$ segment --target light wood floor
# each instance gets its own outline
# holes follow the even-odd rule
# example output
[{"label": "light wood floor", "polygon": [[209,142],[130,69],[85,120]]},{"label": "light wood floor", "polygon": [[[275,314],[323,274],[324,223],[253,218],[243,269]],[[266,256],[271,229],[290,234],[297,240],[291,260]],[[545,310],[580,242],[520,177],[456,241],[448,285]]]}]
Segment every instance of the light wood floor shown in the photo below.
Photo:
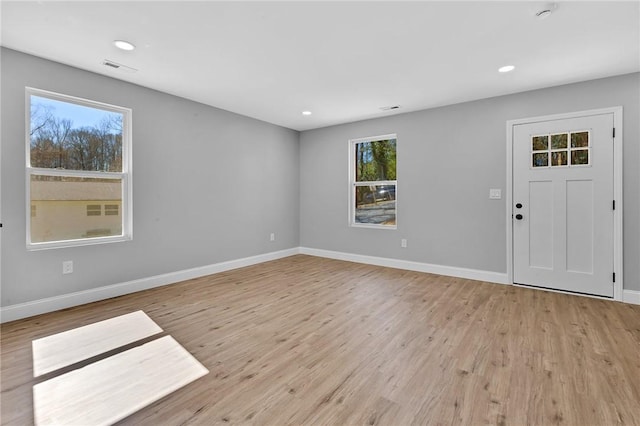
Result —
[{"label": "light wood floor", "polygon": [[480,282],[298,255],[288,258],[2,325],[1,424],[21,425],[33,423],[32,386],[49,376],[32,379],[31,343],[33,339],[141,309],[207,367],[211,373],[120,422],[127,425],[297,424],[374,425],[446,424],[547,425],[589,425],[640,424],[640,306]]}]

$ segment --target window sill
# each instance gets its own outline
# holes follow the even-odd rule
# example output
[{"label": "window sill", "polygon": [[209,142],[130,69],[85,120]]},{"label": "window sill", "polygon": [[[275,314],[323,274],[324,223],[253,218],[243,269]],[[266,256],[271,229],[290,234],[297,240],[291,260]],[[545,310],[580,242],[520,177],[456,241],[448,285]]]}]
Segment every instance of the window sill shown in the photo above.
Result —
[{"label": "window sill", "polygon": [[385,225],[367,224],[355,223],[351,223],[349,227],[358,228],[380,229],[387,230],[397,230],[397,225]]},{"label": "window sill", "polygon": [[133,237],[130,235],[126,235],[122,236],[101,237],[81,239],[49,242],[35,243],[27,243],[27,251],[35,251],[53,249],[64,248],[79,247],[83,246],[105,244],[132,241]]}]

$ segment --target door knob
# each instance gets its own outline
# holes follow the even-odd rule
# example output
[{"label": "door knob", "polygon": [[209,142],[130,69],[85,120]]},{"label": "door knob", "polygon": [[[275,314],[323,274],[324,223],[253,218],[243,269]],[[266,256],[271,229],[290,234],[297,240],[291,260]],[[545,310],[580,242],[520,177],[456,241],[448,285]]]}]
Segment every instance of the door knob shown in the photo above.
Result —
[{"label": "door knob", "polygon": [[520,209],[521,207],[522,209],[522,204],[521,203],[517,203],[516,206],[516,208]]},{"label": "door knob", "polygon": [[518,220],[522,220],[523,219],[523,215],[522,214],[518,214],[514,217]]}]

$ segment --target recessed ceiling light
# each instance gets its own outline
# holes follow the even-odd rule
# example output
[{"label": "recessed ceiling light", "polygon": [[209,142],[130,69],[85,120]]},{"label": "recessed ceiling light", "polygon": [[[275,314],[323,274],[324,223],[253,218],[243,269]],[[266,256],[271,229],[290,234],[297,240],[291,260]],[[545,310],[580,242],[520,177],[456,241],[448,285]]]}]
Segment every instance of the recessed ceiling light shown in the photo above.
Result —
[{"label": "recessed ceiling light", "polygon": [[116,40],[113,42],[115,46],[122,50],[131,51],[135,49],[135,45],[129,42],[122,40]]},{"label": "recessed ceiling light", "polygon": [[515,66],[511,65],[507,65],[502,67],[501,67],[497,70],[501,73],[505,73],[513,71],[515,68]]},{"label": "recessed ceiling light", "polygon": [[312,112],[310,111],[304,111],[303,110],[302,115],[308,116],[312,114]]}]

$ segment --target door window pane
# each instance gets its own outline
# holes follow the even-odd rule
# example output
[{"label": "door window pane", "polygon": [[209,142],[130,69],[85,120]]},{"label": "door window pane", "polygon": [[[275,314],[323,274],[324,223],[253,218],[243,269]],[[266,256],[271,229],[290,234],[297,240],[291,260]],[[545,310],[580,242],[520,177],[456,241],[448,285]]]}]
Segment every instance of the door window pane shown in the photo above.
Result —
[{"label": "door window pane", "polygon": [[566,166],[567,164],[567,152],[565,151],[559,151],[557,152],[552,152],[552,166]]},{"label": "door window pane", "polygon": [[548,154],[547,152],[544,152],[540,153],[533,153],[533,159],[532,166],[535,167],[548,167]]},{"label": "door window pane", "polygon": [[589,151],[590,150],[587,149],[583,150],[572,150],[571,153],[571,164],[574,165],[585,165],[589,164]]},{"label": "door window pane", "polygon": [[572,148],[583,147],[588,147],[589,145],[589,132],[586,131],[584,132],[571,133],[571,146]]},{"label": "door window pane", "polygon": [[557,134],[551,135],[551,149],[566,149],[567,147],[568,135],[565,133],[561,134]]},{"label": "door window pane", "polygon": [[548,136],[544,135],[546,136],[534,136],[532,139],[532,150],[535,151],[547,150],[548,148]]}]

